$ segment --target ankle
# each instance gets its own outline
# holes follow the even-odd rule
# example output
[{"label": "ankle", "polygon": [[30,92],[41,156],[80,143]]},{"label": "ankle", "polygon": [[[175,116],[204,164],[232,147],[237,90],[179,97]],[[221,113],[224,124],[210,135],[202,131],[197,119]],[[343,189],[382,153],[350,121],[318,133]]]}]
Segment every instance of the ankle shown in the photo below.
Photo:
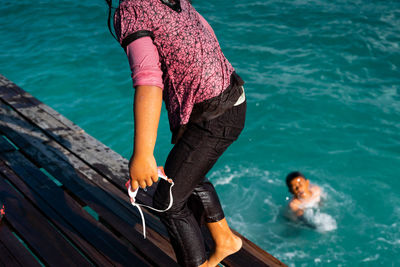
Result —
[{"label": "ankle", "polygon": [[233,243],[236,243],[239,237],[238,237],[231,232],[227,233],[225,233],[225,234],[218,237],[218,239],[214,240],[216,246],[218,247],[223,246],[229,246]]}]

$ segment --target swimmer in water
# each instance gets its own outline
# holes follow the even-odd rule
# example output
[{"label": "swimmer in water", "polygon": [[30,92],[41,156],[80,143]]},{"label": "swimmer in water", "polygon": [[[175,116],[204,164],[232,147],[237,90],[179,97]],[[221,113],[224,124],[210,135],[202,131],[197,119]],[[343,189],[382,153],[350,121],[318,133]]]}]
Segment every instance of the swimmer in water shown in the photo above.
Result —
[{"label": "swimmer in water", "polygon": [[296,171],[288,174],[286,178],[286,183],[288,187],[289,192],[293,194],[293,197],[289,204],[290,209],[294,212],[295,215],[299,217],[303,216],[305,208],[309,208],[314,207],[320,202],[321,196],[321,189],[316,185],[310,184],[310,182],[301,172]]}]

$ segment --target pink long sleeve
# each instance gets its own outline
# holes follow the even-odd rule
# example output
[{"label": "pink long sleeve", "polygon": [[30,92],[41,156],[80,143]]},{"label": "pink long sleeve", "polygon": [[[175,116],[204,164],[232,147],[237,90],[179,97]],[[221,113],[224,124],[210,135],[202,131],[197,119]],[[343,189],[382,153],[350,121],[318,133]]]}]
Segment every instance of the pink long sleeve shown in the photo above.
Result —
[{"label": "pink long sleeve", "polygon": [[161,66],[157,49],[153,43],[151,37],[142,37],[130,43],[127,47],[126,51],[132,73],[131,78],[132,76],[133,86],[135,87],[139,85],[150,85],[157,86],[163,89],[164,87],[162,79],[162,72],[160,66]]}]

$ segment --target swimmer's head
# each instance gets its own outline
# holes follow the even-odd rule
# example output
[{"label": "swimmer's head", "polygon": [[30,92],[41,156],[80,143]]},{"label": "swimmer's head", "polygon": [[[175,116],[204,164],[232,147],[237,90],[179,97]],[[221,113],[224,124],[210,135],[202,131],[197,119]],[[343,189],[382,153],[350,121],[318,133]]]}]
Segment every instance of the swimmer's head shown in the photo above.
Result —
[{"label": "swimmer's head", "polygon": [[297,171],[296,171],[289,173],[286,178],[286,183],[288,187],[290,193],[295,194],[293,195],[299,196],[306,191],[308,191],[309,184],[309,180],[305,178],[305,176],[301,173]]}]

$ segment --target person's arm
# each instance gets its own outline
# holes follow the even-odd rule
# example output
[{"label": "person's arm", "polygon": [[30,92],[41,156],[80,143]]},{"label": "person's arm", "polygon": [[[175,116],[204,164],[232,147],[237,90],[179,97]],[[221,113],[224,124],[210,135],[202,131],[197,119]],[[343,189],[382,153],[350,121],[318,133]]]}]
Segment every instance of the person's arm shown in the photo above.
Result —
[{"label": "person's arm", "polygon": [[157,165],[153,154],[157,136],[157,131],[160,115],[162,103],[162,93],[163,85],[158,52],[150,37],[143,37],[134,41],[128,45],[126,50],[132,74],[133,85],[135,88],[134,111],[135,130],[134,133],[134,150],[129,163],[129,169],[132,189],[135,190],[139,186],[143,188],[150,185],[158,180]]},{"label": "person's arm", "polygon": [[150,185],[158,180],[157,165],[153,154],[157,136],[157,131],[160,115],[162,103],[162,88],[155,86],[140,85],[136,87],[134,105],[134,118],[135,122],[134,143],[134,151],[129,164],[129,169],[132,189],[135,190],[139,186],[143,188]]},{"label": "person's arm", "polygon": [[304,211],[299,207],[297,202],[293,200],[294,201],[291,201],[289,205],[290,209],[294,212],[297,217],[299,217],[303,215],[304,213]]}]

